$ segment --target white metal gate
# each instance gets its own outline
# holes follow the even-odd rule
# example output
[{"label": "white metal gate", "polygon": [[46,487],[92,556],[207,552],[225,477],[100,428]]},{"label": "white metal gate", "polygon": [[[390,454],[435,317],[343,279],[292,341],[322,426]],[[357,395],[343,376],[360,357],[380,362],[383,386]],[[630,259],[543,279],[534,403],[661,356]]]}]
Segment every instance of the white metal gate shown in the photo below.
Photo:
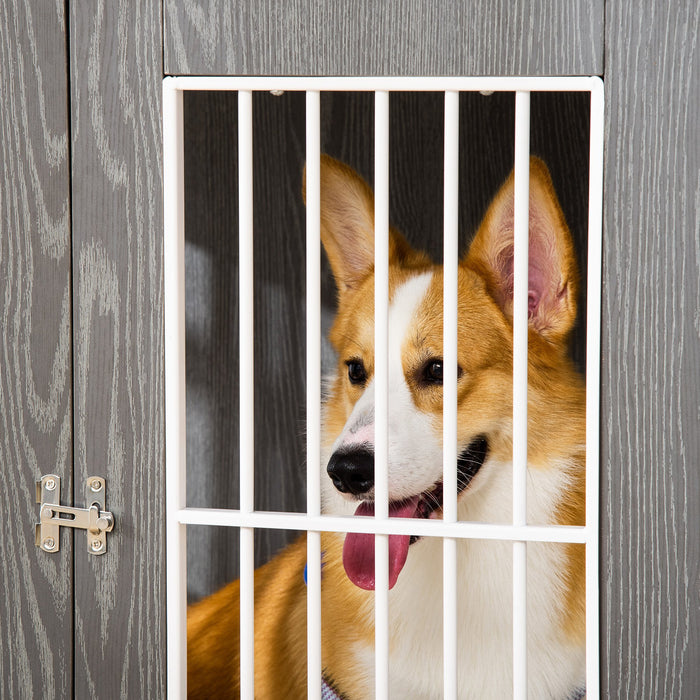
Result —
[{"label": "white metal gate", "polygon": [[[190,524],[240,527],[241,631],[241,698],[253,698],[253,535],[256,528],[304,529],[308,534],[308,698],[321,697],[321,531],[373,532],[376,538],[375,636],[376,698],[388,698],[388,535],[411,534],[443,538],[444,698],[457,698],[456,543],[461,537],[513,542],[513,697],[524,698],[527,692],[526,637],[526,542],[584,543],[586,547],[586,589],[587,697],[598,698],[598,514],[600,299],[603,140],[603,84],[599,78],[277,78],[185,77],[164,79],[164,119],[165,310],[168,688],[169,698],[184,697],[186,682],[186,585],[185,528]],[[582,527],[528,525],[526,520],[528,261],[529,122],[530,93],[542,91],[591,92],[589,180],[586,387],[586,525]],[[456,446],[457,248],[458,121],[460,91],[499,91],[516,93],[515,156],[515,253],[513,406],[513,525],[457,522]],[[443,440],[444,492],[443,521],[388,518],[387,467],[387,438],[388,190],[389,93],[395,90],[445,92],[444,239],[444,417]],[[322,515],[320,505],[320,408],[321,404],[320,349],[320,95],[321,91],[370,91],[375,93],[375,355],[376,396],[375,455],[376,510],[373,521]],[[187,509],[185,497],[184,169],[182,92],[188,90],[238,91],[239,129],[239,205],[240,359],[240,510]],[[306,91],[307,237],[307,514],[255,512],[253,502],[253,372],[253,312],[252,91]]]}]

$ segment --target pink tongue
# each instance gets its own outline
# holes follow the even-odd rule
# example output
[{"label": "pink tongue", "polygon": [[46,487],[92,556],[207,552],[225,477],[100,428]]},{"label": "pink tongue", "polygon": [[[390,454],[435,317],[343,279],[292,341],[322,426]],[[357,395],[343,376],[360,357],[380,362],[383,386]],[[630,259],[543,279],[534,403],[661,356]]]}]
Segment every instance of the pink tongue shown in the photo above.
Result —
[{"label": "pink tongue", "polygon": [[[373,534],[353,533],[347,533],[343,549],[343,562],[346,573],[352,582],[359,587],[366,590],[375,590],[375,538]],[[393,588],[406,560],[411,536],[403,535],[389,535],[389,589]],[[419,495],[408,500],[389,504],[389,517],[409,518],[415,516]],[[367,502],[361,502],[354,515],[374,515],[374,504]]]}]

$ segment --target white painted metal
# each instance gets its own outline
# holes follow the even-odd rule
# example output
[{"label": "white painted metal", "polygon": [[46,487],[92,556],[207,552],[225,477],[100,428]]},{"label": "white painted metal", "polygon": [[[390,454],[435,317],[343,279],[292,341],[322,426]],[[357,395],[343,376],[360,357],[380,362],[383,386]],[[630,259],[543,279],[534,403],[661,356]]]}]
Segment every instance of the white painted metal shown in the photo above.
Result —
[{"label": "white painted metal", "polygon": [[414,534],[421,537],[447,537],[459,539],[473,539],[538,542],[587,543],[587,528],[575,526],[535,526],[519,527],[476,522],[445,523],[441,520],[390,518],[382,521],[372,517],[332,516],[325,515],[314,517],[303,513],[257,511],[246,515],[237,510],[206,508],[187,508],[179,511],[177,515],[180,523],[191,525],[202,525],[280,529],[332,532],[347,532],[409,535]]},{"label": "white painted metal", "polygon": [[582,76],[564,77],[530,77],[526,76],[508,77],[497,76],[471,77],[414,77],[398,76],[358,77],[245,76],[239,77],[217,76],[182,76],[169,79],[175,82],[174,88],[182,90],[234,91],[238,90],[265,91],[277,90],[288,91],[355,91],[362,92],[391,91],[480,91],[509,92],[524,91],[573,92],[594,90],[598,78]]},{"label": "white painted metal", "polygon": [[[516,95],[515,124],[514,203],[514,276],[513,311],[513,526],[522,527],[527,524],[526,505],[528,434],[527,422],[528,368],[528,261],[529,239],[529,169],[530,93],[519,91]],[[517,700],[525,700],[527,696],[527,592],[526,586],[527,546],[524,541],[515,541],[513,545],[513,697]]]},{"label": "white painted metal", "polygon": [[165,369],[166,478],[166,550],[168,691],[172,700],[184,699],[186,695],[186,528],[177,516],[186,506],[186,453],[185,352],[184,215],[183,93],[174,89],[172,80],[164,80],[163,87],[164,246],[164,332],[166,340]]},{"label": "white painted metal", "polygon": [[[238,97],[239,206],[239,315],[240,333],[239,348],[240,492],[240,509],[242,513],[252,513],[254,509],[254,297],[253,248],[253,135],[252,92],[239,90]],[[242,699],[253,700],[254,696],[254,528],[240,527],[240,686]]]},{"label": "white painted metal", "polygon": [[[306,346],[306,445],[307,467],[307,514],[318,517],[321,512],[320,477],[321,377],[321,317],[320,184],[320,92],[310,90],[306,95]],[[321,540],[319,531],[308,531],[307,537],[307,680],[309,700],[315,700],[321,696],[322,659],[321,654]]]},{"label": "white painted metal", "polygon": [[[375,245],[375,291],[374,302],[375,324],[374,375],[375,391],[375,519],[379,521],[388,519],[388,311],[389,289],[388,274],[389,252],[389,93],[379,90],[375,95],[375,176],[374,223]],[[389,552],[387,535],[375,534],[375,699],[382,700],[388,699],[388,652],[389,648],[388,621]]]},{"label": "white painted metal", "polygon": [[[253,698],[253,532],[260,527],[309,531],[309,698],[319,697],[320,638],[311,627],[320,627],[320,531],[376,532],[377,536],[376,594],[377,698],[388,696],[388,533],[445,537],[445,617],[457,594],[449,589],[453,568],[453,549],[458,539],[471,538],[512,541],[514,545],[514,663],[515,691],[526,688],[523,640],[525,636],[525,543],[538,541],[586,543],[587,698],[599,697],[598,640],[598,492],[600,307],[603,129],[603,83],[597,77],[549,78],[516,77],[442,78],[409,78],[401,77],[355,78],[177,77],[164,80],[163,95],[165,245],[166,491],[168,590],[168,698],[180,698],[186,695],[186,615],[185,530],[187,523],[241,527],[241,697]],[[375,191],[377,295],[389,285],[381,272],[388,254],[380,231],[388,230],[388,92],[394,90],[459,92],[473,90],[509,91],[589,91],[591,95],[587,351],[587,486],[585,527],[526,526],[524,488],[516,485],[518,468],[514,468],[514,525],[456,522],[456,505],[446,496],[444,521],[388,519],[386,480],[386,399],[377,394],[376,518],[345,518],[320,515],[318,490],[319,458],[309,451],[307,514],[255,512],[253,503],[252,208],[252,90],[308,90],[307,161],[312,162],[317,147],[309,133],[318,133],[316,108],[319,91],[347,90],[376,91]],[[182,90],[239,90],[239,144],[241,180],[240,203],[241,366],[247,369],[241,376],[241,510],[191,509],[185,508],[184,233]],[[317,289],[315,263],[319,256],[314,197],[309,191],[315,175],[307,171],[307,260],[308,290]],[[318,345],[314,290],[308,298],[307,368],[321,366],[314,350]],[[456,634],[445,627],[445,697],[454,697],[455,670],[451,643]],[[445,227],[447,236],[454,192],[448,193],[448,177],[447,143],[451,129],[448,103],[455,98],[446,95]],[[318,424],[315,377],[309,376],[307,423],[313,432]],[[376,340],[375,378],[386,377],[386,368],[377,367],[386,356],[386,337]],[[387,329],[385,305],[375,302],[376,328]],[[449,361],[449,345],[445,338],[444,375],[457,363]],[[521,179],[523,157],[516,154],[516,182]],[[514,386],[514,409],[525,404]],[[517,111],[522,114],[524,96],[519,94]],[[310,434],[308,448],[320,441]],[[442,434],[446,450],[453,440]],[[445,431],[453,429],[446,414]],[[446,389],[445,406],[453,401]],[[523,140],[516,136],[516,152]],[[445,452],[445,465],[453,458]],[[523,374],[514,368],[514,379]],[[450,475],[446,472],[446,494]]]},{"label": "white painted metal", "polygon": [[[443,521],[449,523],[456,522],[457,518],[457,342],[457,304],[459,248],[458,238],[459,192],[458,184],[459,164],[459,92],[449,91],[445,93],[444,162],[444,232],[443,255],[443,482]],[[443,697],[447,700],[457,700],[457,540],[453,538],[444,538],[443,544]]]},{"label": "white painted metal", "polygon": [[602,239],[604,128],[604,99],[603,82],[596,77],[591,87],[590,127],[588,249],[587,304],[586,336],[587,340],[586,371],[586,531],[587,535],[586,554],[586,602],[587,700],[597,700],[600,692],[599,661],[599,506],[600,351],[602,270]]}]

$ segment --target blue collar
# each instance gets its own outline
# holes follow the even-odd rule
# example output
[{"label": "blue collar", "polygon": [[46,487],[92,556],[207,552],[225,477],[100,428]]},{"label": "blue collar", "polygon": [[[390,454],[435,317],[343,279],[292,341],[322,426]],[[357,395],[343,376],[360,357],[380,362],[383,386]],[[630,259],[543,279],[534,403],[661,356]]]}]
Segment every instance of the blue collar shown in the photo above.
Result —
[{"label": "blue collar", "polygon": [[322,700],[345,700],[342,696],[338,694],[336,690],[326,681],[325,677],[322,676],[321,696]]}]

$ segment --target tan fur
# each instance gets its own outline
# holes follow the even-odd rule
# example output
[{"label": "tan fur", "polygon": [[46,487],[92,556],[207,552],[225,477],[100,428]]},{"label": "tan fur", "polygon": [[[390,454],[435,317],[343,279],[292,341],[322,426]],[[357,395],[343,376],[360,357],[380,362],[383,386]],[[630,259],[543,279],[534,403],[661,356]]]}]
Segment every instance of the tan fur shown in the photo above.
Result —
[{"label": "tan fur", "polygon": [[[556,234],[547,239],[545,255],[561,274],[547,291],[547,301],[532,319],[529,341],[528,460],[531,469],[549,469],[552,463],[570,464],[568,492],[549,522],[568,525],[583,525],[585,509],[584,468],[585,422],[585,389],[566,353],[568,337],[575,320],[578,279],[573,246],[547,170],[542,161],[531,160],[531,226],[544,226]],[[480,434],[489,435],[490,458],[506,463],[512,459],[512,305],[502,278],[493,272],[503,265],[512,236],[512,179],[511,175],[494,199],[471,246],[459,265],[458,358],[461,371],[458,387],[458,420],[460,445]],[[338,313],[329,335],[338,355],[338,371],[324,409],[324,441],[326,451],[341,432],[364,388],[347,382],[347,360],[362,359],[369,378],[373,371],[373,200],[370,188],[348,167],[324,156],[322,160],[322,238],[338,287]],[[303,582],[306,548],[304,536],[255,573],[255,685],[257,698],[301,698],[306,696],[306,590]],[[324,565],[322,581],[323,659],[325,673],[348,698],[363,698],[360,669],[350,667],[348,650],[359,644],[373,645],[372,597],[349,582],[342,565],[342,535],[323,534]],[[190,698],[238,697],[239,585],[235,582],[190,609],[188,617],[188,685]],[[421,369],[429,358],[442,356],[442,271],[392,230],[390,250],[390,295],[411,276],[426,270],[434,273],[431,284],[402,348],[403,371],[415,408],[431,417],[437,431],[442,427],[442,389],[420,382]],[[565,592],[561,625],[564,637],[578,642],[584,635],[585,589],[584,551],[582,545],[564,545],[567,564],[562,576]]]},{"label": "tan fur", "polygon": [[[306,588],[303,578],[306,561],[306,538],[302,536],[272,560],[255,572],[255,690],[256,698],[306,698]],[[188,615],[188,697],[197,700],[239,698],[239,581],[234,581],[218,592],[189,608]],[[369,628],[355,625],[358,613],[366,602],[364,593],[348,582],[341,560],[342,540],[325,532],[322,541],[324,560],[322,591],[322,609],[324,649],[324,662],[329,669],[340,669],[333,679],[350,691],[353,687],[352,669],[346,674],[345,651],[353,642],[370,641]]]}]

